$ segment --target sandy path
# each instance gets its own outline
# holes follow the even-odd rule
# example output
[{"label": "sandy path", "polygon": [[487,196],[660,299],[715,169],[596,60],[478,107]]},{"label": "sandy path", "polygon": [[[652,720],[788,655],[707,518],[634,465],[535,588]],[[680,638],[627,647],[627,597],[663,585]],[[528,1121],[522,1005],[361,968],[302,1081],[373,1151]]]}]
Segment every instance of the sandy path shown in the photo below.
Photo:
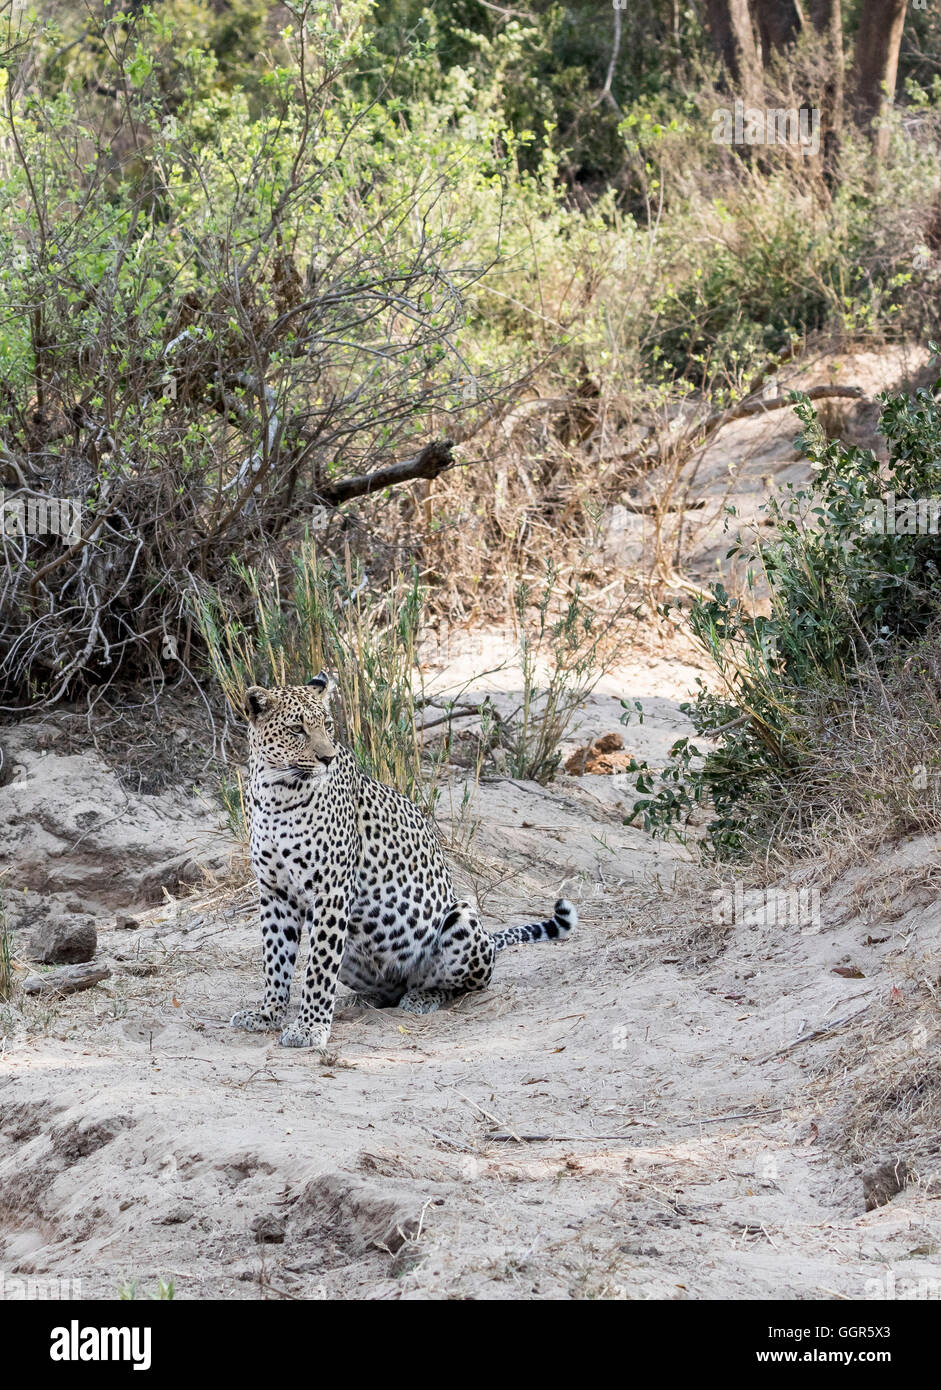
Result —
[{"label": "sandy path", "polygon": [[[460,786],[442,805],[442,824],[460,847],[459,871],[492,923],[531,917],[563,888],[580,906],[580,929],[565,945],[507,951],[489,992],[423,1019],[386,1011],[337,1015],[329,1058],[285,1052],[270,1038],[229,1032],[223,1022],[238,1004],[259,995],[256,931],[248,898],[219,909],[192,901],[166,904],[137,933],[101,927],[101,954],[113,961],[113,980],[54,1007],[29,1001],[24,1024],[7,1032],[0,1061],[0,1264],[9,1297],[28,1279],[74,1279],[82,1296],[109,1295],[132,1279],[148,1292],[172,1276],[178,1297],[819,1298],[881,1294],[888,1278],[937,1278],[938,1204],[923,1186],[912,1186],[880,1210],[864,1213],[859,1175],[824,1140],[840,1087],[840,1033],[774,1056],[810,1027],[867,1008],[891,988],[896,926],[865,980],[834,975],[833,964],[861,947],[862,919],[853,915],[813,935],[739,926],[726,935],[711,925],[710,883],[686,856],[623,824],[609,778],[563,778],[549,790],[505,781],[479,786],[470,820],[447,814],[460,805]],[[684,725],[673,695],[650,698],[643,736],[648,751],[667,745]],[[616,699],[602,690],[585,713],[592,731],[616,728]],[[931,918],[919,927],[935,943],[940,925]]]}]

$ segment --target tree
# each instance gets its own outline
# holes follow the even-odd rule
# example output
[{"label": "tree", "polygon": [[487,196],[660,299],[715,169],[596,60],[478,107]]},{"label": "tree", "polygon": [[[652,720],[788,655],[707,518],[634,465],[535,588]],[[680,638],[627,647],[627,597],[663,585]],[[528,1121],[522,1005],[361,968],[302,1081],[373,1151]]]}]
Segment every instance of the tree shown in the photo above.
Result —
[{"label": "tree", "polygon": [[706,22],[715,47],[730,75],[742,87],[742,97],[748,106],[753,104],[760,91],[760,67],[753,23],[747,0],[706,0]]},{"label": "tree", "polygon": [[[854,94],[858,119],[867,127],[884,115],[894,99],[897,78],[899,54],[908,0],[863,0],[855,51]],[[882,121],[874,137],[876,151],[880,158],[887,153],[889,134],[887,126]]]},{"label": "tree", "polygon": [[[705,21],[714,46],[747,103],[760,104],[762,64],[766,68],[775,52],[784,51],[798,39],[807,21],[826,39],[829,73],[825,87],[827,156],[832,172],[844,120],[844,83],[843,18],[841,0],[808,0],[805,7],[796,0],[705,0]],[[854,108],[857,120],[867,131],[877,124],[874,134],[875,151],[881,159],[887,153],[889,132],[882,118],[894,99],[907,0],[862,0],[855,49],[853,81]]]},{"label": "tree", "polygon": [[[306,2],[280,40],[277,63],[261,73],[266,106],[253,118],[248,95],[214,88],[214,58],[174,45],[174,32],[160,12],[106,19],[91,35],[102,54],[92,84],[82,78],[51,96],[41,87],[45,54],[39,42],[0,93],[0,299],[7,307],[0,326],[0,485],[25,519],[21,526],[0,529],[0,702],[49,704],[118,679],[182,679],[190,668],[193,634],[188,598],[205,584],[235,600],[230,557],[252,564],[276,543],[289,546],[338,505],[414,478],[431,479],[454,462],[445,441],[427,442],[429,417],[484,410],[493,369],[469,364],[461,337],[468,317],[464,294],[486,268],[455,263],[463,226],[454,205],[474,201],[460,157],[435,170],[427,156],[403,157],[397,111],[360,103],[343,78],[369,50],[351,3],[340,32],[320,5]],[[38,515],[48,499],[81,502],[77,533]],[[180,53],[181,79],[165,94],[161,77]],[[492,189],[492,163],[477,167],[478,189]],[[467,372],[475,378],[473,399],[461,390]]]},{"label": "tree", "polygon": [[825,125],[824,152],[829,175],[835,178],[843,125],[844,112],[845,62],[843,43],[842,0],[810,0],[810,17],[815,29],[826,39],[829,73],[824,92],[828,115]]},{"label": "tree", "polygon": [[767,66],[775,50],[783,50],[795,41],[803,26],[801,11],[795,0],[755,0],[755,7],[758,30],[761,41],[763,63]]}]

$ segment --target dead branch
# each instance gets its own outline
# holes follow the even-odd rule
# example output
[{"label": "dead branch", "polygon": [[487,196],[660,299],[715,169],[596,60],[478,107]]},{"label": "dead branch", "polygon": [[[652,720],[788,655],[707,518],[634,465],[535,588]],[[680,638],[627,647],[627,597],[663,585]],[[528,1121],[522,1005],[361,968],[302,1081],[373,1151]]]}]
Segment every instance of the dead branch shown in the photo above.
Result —
[{"label": "dead branch", "polygon": [[453,440],[447,439],[431,442],[422,448],[418,454],[404,460],[375,470],[371,473],[341,480],[321,487],[319,491],[320,500],[329,505],[338,506],[347,501],[374,493],[383,489],[416,479],[433,479],[454,465],[455,461],[452,454]]},{"label": "dead branch", "polygon": [[[714,412],[706,416],[698,428],[691,428],[682,440],[672,440],[647,450],[644,444],[623,455],[616,455],[602,462],[639,463],[645,468],[656,466],[668,452],[682,445],[692,450],[700,448],[710,436],[723,426],[737,420],[784,408],[795,404],[789,394],[765,399],[747,397],[728,409]],[[865,399],[865,392],[859,387],[834,385],[813,387],[802,393],[812,401],[827,398]]]},{"label": "dead branch", "polygon": [[[485,700],[481,703],[455,701],[440,718],[422,722],[421,733],[459,718],[464,718],[480,716],[490,716],[496,724],[502,721],[499,713],[489,701]],[[423,703],[427,706],[433,706],[435,701],[430,699]]]}]

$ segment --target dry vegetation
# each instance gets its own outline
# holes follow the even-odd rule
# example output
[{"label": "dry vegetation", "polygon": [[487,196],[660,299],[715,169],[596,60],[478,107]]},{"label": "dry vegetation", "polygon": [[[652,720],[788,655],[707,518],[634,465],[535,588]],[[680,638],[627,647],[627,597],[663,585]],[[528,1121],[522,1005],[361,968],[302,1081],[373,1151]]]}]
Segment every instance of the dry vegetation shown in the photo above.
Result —
[{"label": "dry vegetation", "polygon": [[[0,798],[11,862],[0,870],[0,1047],[18,1066],[0,1105],[0,1259],[38,1273],[78,1250],[91,1293],[166,1297],[852,1297],[889,1262],[935,1254],[941,1146],[939,853],[941,849],[941,537],[867,532],[865,510],[889,488],[908,498],[941,494],[941,391],[936,350],[941,259],[941,20],[910,15],[894,107],[854,42],[890,58],[871,0],[845,6],[846,43],[819,19],[835,6],[648,2],[598,25],[596,0],[518,11],[396,0],[388,6],[178,1],[124,15],[49,2],[0,44],[0,487],[16,507],[52,495],[82,502],[80,536],[0,532]],[[492,991],[405,1027],[392,1010],[338,1018],[329,1056],[285,1059],[263,1038],[230,1035],[224,1021],[257,984],[253,881],[245,852],[243,690],[248,683],[300,683],[325,666],[339,678],[340,731],[365,769],[423,805],[488,920],[526,918],[564,889],[579,905],[580,930],[559,953],[515,955]],[[81,993],[26,994],[36,913],[93,914],[104,977]],[[820,158],[784,143],[745,151],[713,140],[714,115],[744,92],[768,104],[823,109]],[[134,856],[160,818],[187,843],[204,833],[231,852],[227,872],[153,885]],[[741,920],[736,903],[778,890],[819,895],[819,921]],[[721,15],[797,16],[754,52],[716,31]],[[85,895],[68,874],[99,855],[109,866]],[[136,838],[133,855],[99,837],[111,818]],[[161,796],[169,790],[186,814],[176,831]]]}]

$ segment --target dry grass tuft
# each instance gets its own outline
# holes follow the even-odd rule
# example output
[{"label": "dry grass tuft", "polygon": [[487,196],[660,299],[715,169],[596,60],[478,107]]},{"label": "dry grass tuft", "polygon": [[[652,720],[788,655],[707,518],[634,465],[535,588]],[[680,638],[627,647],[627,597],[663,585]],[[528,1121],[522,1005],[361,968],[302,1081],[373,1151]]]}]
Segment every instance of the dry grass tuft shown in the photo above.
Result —
[{"label": "dry grass tuft", "polygon": [[771,853],[797,858],[821,858],[841,869],[869,858],[882,846],[897,842],[902,836],[941,833],[941,633],[936,629],[915,649],[881,675],[871,664],[863,665],[851,685],[804,695],[795,719],[800,748],[800,775],[777,784],[774,795],[781,810]]},{"label": "dry grass tuft", "polygon": [[[864,1020],[832,1059],[828,1069],[839,1088],[840,1099],[830,1129],[832,1142],[852,1161],[869,1167],[888,1159],[904,1161],[921,1182],[936,1181],[941,1173],[941,1038],[941,955],[934,954],[909,967],[909,977],[901,987],[892,986],[882,1004],[866,1010]],[[846,1075],[847,1059],[852,1059],[852,1070]]]}]

